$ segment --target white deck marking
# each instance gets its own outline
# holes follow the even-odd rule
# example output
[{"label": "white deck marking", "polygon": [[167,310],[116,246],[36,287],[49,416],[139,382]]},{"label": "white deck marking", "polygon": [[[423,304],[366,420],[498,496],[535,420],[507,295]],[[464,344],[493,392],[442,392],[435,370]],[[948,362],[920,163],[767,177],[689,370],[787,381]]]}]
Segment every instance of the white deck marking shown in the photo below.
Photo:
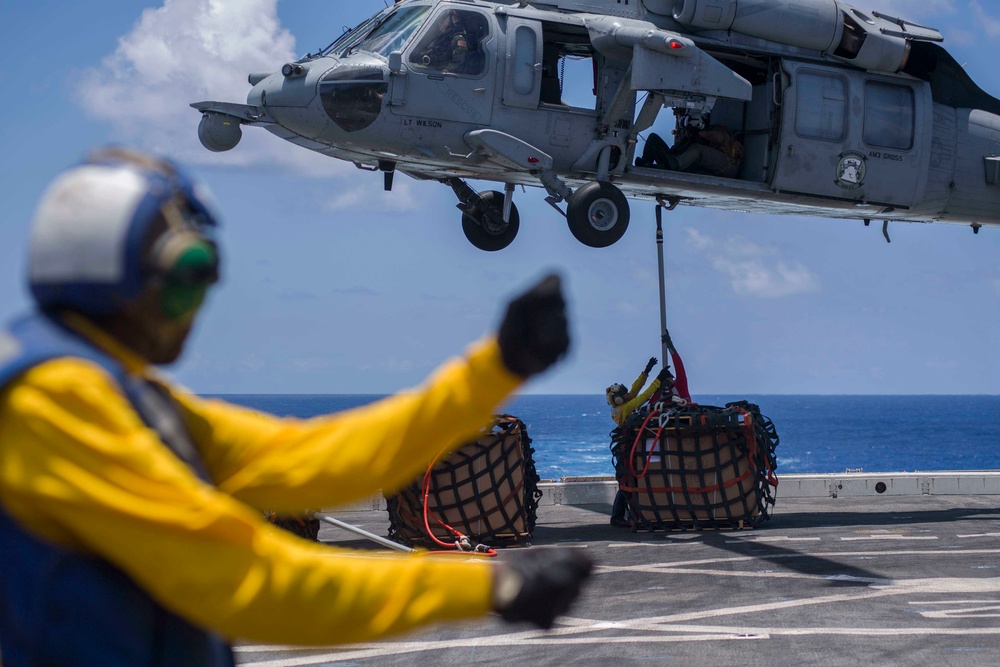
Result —
[{"label": "white deck marking", "polygon": [[960,534],[956,536],[959,538],[969,538],[992,537],[1000,537],[1000,533],[996,532],[989,532],[991,533],[968,534]]},{"label": "white deck marking", "polygon": [[933,611],[919,611],[920,615],[926,618],[951,619],[990,618],[1000,618],[1000,605],[991,605],[987,606],[983,606],[960,609],[949,609]]},{"label": "white deck marking", "polygon": [[[663,575],[686,574],[725,577],[756,578],[795,579],[818,580],[832,578],[784,570],[780,571],[769,570],[743,571],[720,570],[696,568],[671,568],[667,570],[649,569],[649,573],[657,573]],[[880,581],[888,583],[888,579]]]},{"label": "white deck marking", "polygon": [[693,542],[689,541],[683,542],[633,542],[609,543],[607,547],[612,548],[641,547],[669,547],[692,546],[705,546],[700,542]]},{"label": "white deck marking", "polygon": [[995,603],[1000,604],[1000,600],[934,600],[932,601],[909,601],[908,604],[917,606],[922,605],[947,605],[970,604],[976,604]]},{"label": "white deck marking", "polygon": [[902,593],[977,594],[1000,593],[1000,578],[937,578],[935,579],[924,579],[898,580],[893,582],[892,587]]},{"label": "white deck marking", "polygon": [[[243,667],[300,667],[310,665],[319,665],[333,661],[337,662],[456,648],[506,647],[512,644],[507,635],[501,635],[459,640],[419,642],[393,642],[375,645],[362,645],[373,647],[357,649],[357,645],[346,646],[340,651],[294,658],[237,663]],[[576,645],[635,644],[639,639],[632,637],[569,637],[548,636],[517,641],[517,646],[540,646],[544,647]],[[707,635],[678,635],[645,637],[640,640],[644,643],[672,643],[706,641],[735,640],[740,641],[768,639],[768,636],[739,634],[730,635],[711,634]]]},{"label": "white deck marking", "polygon": [[[854,580],[876,582],[865,589],[807,598],[688,612],[655,617],[614,621],[563,617],[560,626],[548,632],[532,631],[449,640],[373,643],[352,645],[319,654],[314,651],[325,649],[283,649],[293,653],[308,651],[312,654],[241,663],[244,667],[294,667],[449,649],[502,647],[514,644],[522,646],[572,646],[622,644],[641,644],[768,639],[777,636],[800,636],[827,635],[886,637],[913,636],[971,636],[1000,635],[1000,626],[981,628],[902,627],[898,628],[828,627],[787,628],[740,626],[691,625],[690,621],[721,617],[760,618],[760,612],[802,608],[808,606],[848,603],[909,594],[1000,594],[1000,577],[966,579],[952,578],[899,580],[883,583],[879,579],[850,578]],[[996,600],[970,600],[909,603],[925,605],[950,604],[953,609],[920,611],[922,618],[934,619],[1000,618],[1000,603]],[[659,570],[664,573],[690,573],[732,576],[779,574],[691,570],[674,567]],[[281,647],[241,646],[236,651],[241,654],[271,652]],[[617,632],[616,636],[580,636],[594,632],[605,632],[610,630]],[[788,573],[797,578],[830,579],[825,577]],[[960,603],[969,604],[968,609],[953,608]]]},{"label": "white deck marking", "polygon": [[731,540],[726,540],[726,544],[749,543],[784,542],[818,542],[823,539],[819,537],[800,537],[778,536],[749,536],[744,538]]},{"label": "white deck marking", "polygon": [[929,549],[911,550],[871,551],[825,551],[747,556],[722,557],[663,563],[615,566],[603,565],[594,569],[598,573],[613,573],[639,571],[668,572],[677,568],[688,568],[707,565],[753,561],[770,561],[801,558],[886,557],[915,556],[1000,555],[1000,549]]},{"label": "white deck marking", "polygon": [[[581,624],[573,628],[558,628],[545,635],[522,637],[516,634],[449,640],[418,642],[389,642],[377,644],[348,645],[339,650],[306,656],[238,663],[244,667],[301,667],[326,663],[459,648],[474,648],[503,647],[512,645],[549,647],[618,644],[667,644],[687,642],[765,640],[777,636],[857,636],[880,637],[924,636],[987,636],[1000,635],[1000,627],[976,628],[944,628],[922,627],[888,628],[817,627],[803,628],[764,628],[741,626],[699,626],[672,624],[645,624],[641,618],[624,624],[614,624],[616,629],[655,631],[663,634],[635,636],[609,636],[593,637],[571,636],[580,631],[607,630],[609,623],[580,619],[563,619]],[[238,653],[248,653],[259,647],[239,647]],[[285,648],[290,652],[301,652],[302,649]]]},{"label": "white deck marking", "polygon": [[[711,636],[718,637],[730,635],[740,636],[765,637],[785,635],[850,635],[873,636],[934,635],[1000,635],[1000,627],[982,628],[954,628],[912,627],[890,628],[826,627],[782,628],[750,626],[725,626],[678,624],[656,624],[637,628],[630,626],[626,629],[640,629],[645,632],[654,631],[684,633],[696,633],[702,636]],[[645,637],[637,637],[636,640],[645,640]],[[582,622],[589,622],[583,619],[578,619]]]},{"label": "white deck marking", "polygon": [[840,537],[840,541],[884,540],[938,540],[938,536],[921,536],[894,534],[875,534],[862,536]]}]

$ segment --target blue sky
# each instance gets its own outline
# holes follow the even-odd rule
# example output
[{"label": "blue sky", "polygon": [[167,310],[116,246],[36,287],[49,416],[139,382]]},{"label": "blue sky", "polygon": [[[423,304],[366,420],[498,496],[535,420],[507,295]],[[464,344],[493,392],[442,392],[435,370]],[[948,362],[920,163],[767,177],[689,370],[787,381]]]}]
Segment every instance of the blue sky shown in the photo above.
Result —
[{"label": "blue sky", "polygon": [[[238,149],[219,156],[203,150],[195,137],[199,116],[187,103],[205,99],[244,102],[250,71],[273,71],[294,55],[316,50],[384,5],[382,0],[204,0],[57,2],[0,3],[5,38],[0,43],[0,188],[5,211],[0,224],[0,314],[5,320],[29,307],[23,281],[27,228],[38,197],[51,178],[95,145],[114,141],[169,152],[212,188],[224,215],[224,282],[211,297],[183,362],[171,369],[182,383],[203,393],[387,393],[419,383],[434,367],[498,324],[502,302],[550,268],[562,272],[569,292],[574,344],[567,362],[525,388],[532,393],[600,393],[611,381],[629,382],[660,345],[653,206],[637,202],[627,236],[613,247],[597,251],[580,245],[536,189],[518,197],[522,231],[508,250],[487,254],[474,249],[464,238],[451,189],[398,176],[394,194],[381,193],[381,177],[289,145],[263,131],[247,130]],[[669,328],[688,366],[692,391],[697,394],[1000,393],[1000,229],[986,228],[976,237],[967,226],[894,224],[888,246],[877,224],[809,218],[761,216],[682,208],[666,215]],[[887,11],[942,30],[946,46],[984,90],[999,96],[1000,4],[985,0],[869,0],[856,6]]]}]

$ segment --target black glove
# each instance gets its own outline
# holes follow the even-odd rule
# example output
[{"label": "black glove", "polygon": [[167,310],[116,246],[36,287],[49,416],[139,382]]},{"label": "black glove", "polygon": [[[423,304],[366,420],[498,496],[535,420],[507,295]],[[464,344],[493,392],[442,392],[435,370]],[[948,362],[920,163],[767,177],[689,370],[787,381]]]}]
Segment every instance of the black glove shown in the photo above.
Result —
[{"label": "black glove", "polygon": [[526,378],[544,371],[565,355],[569,346],[569,339],[565,300],[562,295],[560,277],[550,273],[531,289],[510,302],[498,333],[498,340],[503,363],[511,372]]},{"label": "black glove", "polygon": [[527,621],[545,629],[551,628],[556,618],[567,611],[580,592],[583,583],[590,575],[593,564],[588,556],[576,549],[570,548],[536,548],[512,554],[510,560],[499,565],[494,575],[493,605],[503,619],[509,622]]},{"label": "black glove", "polygon": [[643,373],[647,375],[658,362],[658,359],[654,357],[651,357],[648,362]]},{"label": "black glove", "polygon": [[664,367],[659,373],[656,378],[661,384],[661,386],[672,386],[674,383],[674,378],[668,367]]}]

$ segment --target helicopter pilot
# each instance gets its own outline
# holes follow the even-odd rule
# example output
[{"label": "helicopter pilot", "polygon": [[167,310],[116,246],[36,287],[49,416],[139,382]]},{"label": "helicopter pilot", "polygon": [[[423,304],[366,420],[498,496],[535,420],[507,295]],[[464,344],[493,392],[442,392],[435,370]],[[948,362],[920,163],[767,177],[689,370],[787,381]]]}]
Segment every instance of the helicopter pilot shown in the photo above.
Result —
[{"label": "helicopter pilot", "polygon": [[463,15],[468,13],[452,9],[445,12],[438,17],[435,25],[411,58],[411,62],[433,70],[461,74],[477,74],[481,72],[484,64],[479,43],[480,35],[476,34],[475,26],[466,26],[466,19]]}]

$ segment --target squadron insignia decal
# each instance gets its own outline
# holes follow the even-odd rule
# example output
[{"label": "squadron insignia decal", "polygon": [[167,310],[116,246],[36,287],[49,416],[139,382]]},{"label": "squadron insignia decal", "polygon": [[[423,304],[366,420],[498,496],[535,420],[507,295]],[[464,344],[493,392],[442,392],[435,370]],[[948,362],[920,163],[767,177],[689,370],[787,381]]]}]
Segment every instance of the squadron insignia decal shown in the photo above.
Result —
[{"label": "squadron insignia decal", "polygon": [[839,187],[850,190],[862,187],[867,170],[866,162],[867,158],[863,153],[856,151],[846,151],[840,155],[840,159],[837,166],[837,175],[835,181]]}]

